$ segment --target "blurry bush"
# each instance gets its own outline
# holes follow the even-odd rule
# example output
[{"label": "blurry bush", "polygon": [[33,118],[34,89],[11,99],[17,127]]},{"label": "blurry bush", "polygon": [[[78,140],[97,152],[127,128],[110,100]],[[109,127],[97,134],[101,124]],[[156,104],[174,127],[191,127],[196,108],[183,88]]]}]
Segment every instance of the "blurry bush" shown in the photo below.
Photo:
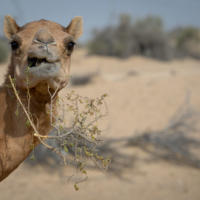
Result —
[{"label": "blurry bush", "polygon": [[147,17],[139,20],[134,23],[131,23],[131,19],[129,15],[124,14],[120,16],[118,26],[108,26],[101,30],[93,30],[93,38],[88,44],[89,54],[97,54],[102,55],[115,56],[123,58],[126,58],[132,55],[141,55],[154,58],[163,60],[167,60],[171,58],[170,51],[169,41],[167,36],[163,30],[163,23],[161,18],[152,16]]},{"label": "blurry bush", "polygon": [[134,46],[136,47],[135,52],[138,54],[154,58],[163,60],[167,60],[171,58],[171,48],[169,45],[169,40],[163,29],[163,23],[161,18],[157,17],[149,16],[144,19],[140,20],[137,21],[134,26],[133,30],[133,34],[136,45]]},{"label": "blurry bush", "polygon": [[177,52],[177,56],[182,57],[189,56],[200,59],[200,30],[194,27],[186,27],[184,28],[176,28],[170,32],[170,36],[172,40],[172,43]]},{"label": "blurry bush", "polygon": [[4,39],[0,38],[0,63],[5,62],[7,59],[9,54],[8,45],[6,45],[6,43]]}]

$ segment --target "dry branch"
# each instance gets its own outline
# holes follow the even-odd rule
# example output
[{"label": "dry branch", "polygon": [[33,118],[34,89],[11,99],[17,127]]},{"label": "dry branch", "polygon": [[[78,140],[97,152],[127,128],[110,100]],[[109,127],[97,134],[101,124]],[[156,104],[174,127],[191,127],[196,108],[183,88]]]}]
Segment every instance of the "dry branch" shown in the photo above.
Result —
[{"label": "dry branch", "polygon": [[[56,99],[57,89],[52,95],[48,87],[48,91],[51,98],[51,102],[46,106],[46,110],[50,117],[50,122],[52,126],[57,131],[56,135],[52,135],[46,136],[40,134],[31,118],[32,114],[26,108],[21,101],[12,79],[9,75],[9,78],[15,95],[34,131],[34,136],[38,138],[43,145],[51,150],[57,154],[62,160],[65,166],[67,164],[66,162],[67,156],[63,153],[69,151],[69,148],[73,149],[75,158],[74,160],[79,164],[78,172],[79,171],[86,175],[86,178],[75,183],[74,188],[78,190],[77,184],[87,179],[87,175],[84,160],[86,157],[92,159],[94,163],[97,168],[104,172],[108,169],[108,164],[110,164],[111,160],[110,156],[104,159],[103,156],[99,156],[95,149],[97,145],[102,144],[101,132],[95,124],[99,120],[105,117],[108,113],[108,109],[104,98],[107,97],[107,94],[102,95],[100,98],[92,99],[75,94],[74,94],[73,90],[70,94],[67,94],[67,99],[71,104],[61,103],[57,97]],[[67,112],[73,112],[75,119],[72,127],[70,128],[66,127],[66,123],[65,116]],[[45,140],[50,140],[56,140],[59,146],[55,147],[46,143]],[[104,114],[101,114],[100,109],[100,105],[104,105],[105,109],[106,110]],[[78,103],[78,101],[80,105],[85,103],[85,109],[80,110]],[[52,113],[55,108],[58,111],[56,116]],[[86,146],[89,142],[91,144],[89,148]]]}]

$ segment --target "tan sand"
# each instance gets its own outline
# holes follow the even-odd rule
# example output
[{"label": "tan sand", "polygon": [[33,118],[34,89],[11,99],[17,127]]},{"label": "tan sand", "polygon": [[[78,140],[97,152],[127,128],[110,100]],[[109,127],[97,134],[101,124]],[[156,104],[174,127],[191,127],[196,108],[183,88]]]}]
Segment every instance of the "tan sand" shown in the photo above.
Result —
[{"label": "tan sand", "polygon": [[[136,131],[155,130],[161,129],[166,126],[170,117],[183,102],[188,92],[191,92],[191,104],[196,110],[200,110],[200,61],[191,59],[177,60],[166,62],[158,61],[137,56],[122,60],[114,58],[95,56],[88,57],[85,50],[81,49],[76,51],[73,56],[71,71],[72,76],[92,73],[98,71],[98,76],[92,78],[92,82],[83,86],[74,86],[70,85],[60,92],[60,96],[64,97],[66,93],[73,90],[81,95],[91,97],[96,97],[106,93],[109,95],[107,102],[110,115],[98,124],[103,129],[110,128],[102,134],[104,139],[113,138],[117,138],[134,135]],[[100,172],[89,171],[89,179],[85,182],[79,185],[80,191],[76,192],[73,187],[73,182],[68,183],[66,179],[76,170],[72,167],[66,167],[60,175],[58,167],[49,173],[45,168],[38,166],[30,168],[23,163],[19,168],[0,184],[0,200],[52,200],[56,199],[60,200],[71,199],[100,200],[100,199],[109,200],[135,200],[200,200],[200,170],[190,167],[175,165],[162,161],[148,162],[138,161],[132,169],[123,172],[123,176],[129,178],[129,182],[109,173],[103,174]],[[140,157],[149,156],[137,148],[133,149],[127,149],[127,153],[135,154]],[[1,82],[6,67],[4,64],[0,66]]]}]

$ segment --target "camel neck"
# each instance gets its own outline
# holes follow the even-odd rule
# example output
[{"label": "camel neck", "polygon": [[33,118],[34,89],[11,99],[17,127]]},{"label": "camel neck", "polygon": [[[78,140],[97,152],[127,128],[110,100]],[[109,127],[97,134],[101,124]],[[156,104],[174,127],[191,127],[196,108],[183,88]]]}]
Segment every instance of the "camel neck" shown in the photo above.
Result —
[{"label": "camel neck", "polygon": [[[32,128],[27,122],[27,118],[23,111],[22,107],[20,106],[14,93],[13,92],[12,88],[9,88],[4,85],[0,89],[0,106],[1,110],[0,115],[0,181],[4,179],[26,159],[32,150],[29,144],[34,144],[34,147],[39,144],[39,140],[33,136],[34,132]],[[32,119],[37,128],[39,133],[43,135],[47,135],[51,131],[52,127],[50,122],[50,118],[46,111],[46,102],[39,102],[35,96],[32,96],[30,103],[30,111],[32,115]],[[28,104],[27,96],[26,92],[19,90],[19,95],[26,109]]]}]

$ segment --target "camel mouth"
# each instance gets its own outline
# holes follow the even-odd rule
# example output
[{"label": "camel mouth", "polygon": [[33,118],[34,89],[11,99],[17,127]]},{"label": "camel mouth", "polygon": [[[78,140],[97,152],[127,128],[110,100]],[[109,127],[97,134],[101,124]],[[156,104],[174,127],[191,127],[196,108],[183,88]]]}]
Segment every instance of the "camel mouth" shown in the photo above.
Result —
[{"label": "camel mouth", "polygon": [[42,64],[43,63],[50,63],[45,59],[39,59],[35,57],[33,58],[28,58],[28,64],[29,68],[36,67]]},{"label": "camel mouth", "polygon": [[29,74],[30,74],[36,78],[40,80],[43,80],[56,77],[60,70],[61,64],[60,62],[49,62],[45,59],[29,58],[28,61],[28,70]]}]

